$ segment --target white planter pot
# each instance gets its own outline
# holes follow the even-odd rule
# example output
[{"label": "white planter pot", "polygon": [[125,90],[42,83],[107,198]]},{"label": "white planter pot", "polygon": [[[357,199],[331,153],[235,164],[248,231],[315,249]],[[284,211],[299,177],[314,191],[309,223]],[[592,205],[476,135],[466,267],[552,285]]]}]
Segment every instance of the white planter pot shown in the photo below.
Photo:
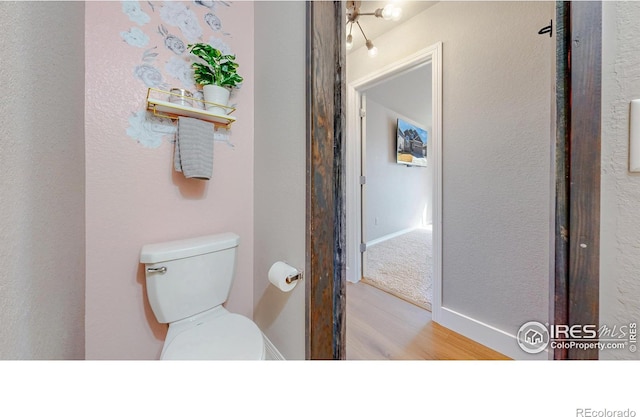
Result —
[{"label": "white planter pot", "polygon": [[[214,85],[204,85],[203,87],[204,101],[224,106],[228,105],[230,94],[230,90],[227,88]],[[227,109],[219,107],[206,103],[205,104],[205,109],[210,112],[214,114],[223,115],[227,115]]]}]

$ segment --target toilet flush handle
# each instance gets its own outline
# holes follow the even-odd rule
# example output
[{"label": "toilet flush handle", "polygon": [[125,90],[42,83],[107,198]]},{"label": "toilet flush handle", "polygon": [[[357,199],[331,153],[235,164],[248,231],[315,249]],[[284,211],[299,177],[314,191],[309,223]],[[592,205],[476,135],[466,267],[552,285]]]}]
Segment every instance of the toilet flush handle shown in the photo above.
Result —
[{"label": "toilet flush handle", "polygon": [[163,274],[167,272],[167,268],[163,266],[161,267],[150,267],[146,269],[147,273],[159,272],[159,273]]}]

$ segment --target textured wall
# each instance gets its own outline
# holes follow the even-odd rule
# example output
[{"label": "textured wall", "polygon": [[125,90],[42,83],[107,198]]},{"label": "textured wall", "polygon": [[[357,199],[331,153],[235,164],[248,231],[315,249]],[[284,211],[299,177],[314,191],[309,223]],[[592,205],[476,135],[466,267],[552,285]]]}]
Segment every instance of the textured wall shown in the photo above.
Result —
[{"label": "textured wall", "polygon": [[550,163],[551,59],[554,49],[554,39],[536,34],[554,15],[554,2],[440,2],[402,25],[375,40],[380,54],[374,59],[369,59],[363,49],[351,53],[347,72],[349,80],[355,80],[439,41],[443,44],[443,306],[514,335],[520,325],[529,320],[547,320],[548,313],[551,171]]},{"label": "textured wall", "polygon": [[[251,317],[253,310],[253,2],[159,2],[127,2],[87,2],[86,7],[86,244],[87,248],[86,307],[86,353],[88,359],[153,359],[159,357],[167,327],[157,323],[147,301],[143,268],[139,263],[140,248],[145,244],[232,230],[240,236],[236,277],[226,306],[229,310]],[[147,87],[154,86],[165,88],[194,85],[189,78],[188,53],[184,53],[184,44],[202,40],[236,54],[245,81],[230,102],[237,104],[236,119],[229,134],[217,135],[214,147],[213,178],[209,181],[186,179],[172,168],[174,126],[170,123],[144,120]]]},{"label": "textured wall", "polygon": [[[431,187],[430,168],[401,165],[396,163],[397,145],[396,134],[397,118],[404,116],[391,110],[367,97],[366,140],[366,202],[364,222],[366,243],[393,233],[423,225],[426,207],[430,204],[432,190]],[[421,126],[425,126],[423,116],[422,120],[416,120]]]},{"label": "textured wall", "polygon": [[84,355],[84,138],[83,130],[84,80],[84,3],[78,2],[0,2],[0,20],[5,36],[0,37],[0,77],[4,98],[0,103],[0,191],[0,319],[2,326],[0,341],[0,359],[82,359]]},{"label": "textured wall", "polygon": [[546,321],[548,316],[550,243],[551,158],[550,154],[551,56],[555,48],[555,40],[537,33],[554,15],[554,4],[545,2],[477,3],[456,14],[458,30],[449,42],[444,41],[443,155],[443,306],[514,335],[522,324],[530,320]]},{"label": "textured wall", "polygon": [[[256,67],[255,112],[256,122],[255,145],[255,249],[254,318],[259,326],[287,359],[303,359],[305,355],[305,289],[303,280],[290,292],[284,293],[268,283],[267,273],[273,263],[281,259],[300,269],[305,267],[306,126],[305,121],[305,40],[303,35],[305,28],[305,2],[255,2],[255,14],[261,18],[255,20],[255,59]],[[279,52],[274,56],[273,51],[276,44]]]},{"label": "textured wall", "polygon": [[[640,219],[638,207],[640,203],[640,174],[628,172],[629,104],[631,100],[640,98],[640,28],[640,2],[603,2],[603,95],[602,118],[602,174],[601,219],[600,320],[600,324],[611,327],[627,325],[632,322],[640,324]],[[599,356],[604,359],[640,359],[640,354],[624,350],[604,350]]]}]

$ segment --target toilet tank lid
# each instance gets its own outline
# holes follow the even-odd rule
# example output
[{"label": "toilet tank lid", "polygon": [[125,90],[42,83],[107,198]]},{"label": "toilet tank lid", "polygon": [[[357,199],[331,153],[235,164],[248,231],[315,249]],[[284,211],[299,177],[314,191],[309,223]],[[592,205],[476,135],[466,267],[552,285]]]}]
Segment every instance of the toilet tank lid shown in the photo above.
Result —
[{"label": "toilet tank lid", "polygon": [[149,264],[190,257],[232,248],[238,246],[239,242],[239,236],[233,233],[223,233],[180,240],[144,245],[141,250],[140,261],[142,263]]}]

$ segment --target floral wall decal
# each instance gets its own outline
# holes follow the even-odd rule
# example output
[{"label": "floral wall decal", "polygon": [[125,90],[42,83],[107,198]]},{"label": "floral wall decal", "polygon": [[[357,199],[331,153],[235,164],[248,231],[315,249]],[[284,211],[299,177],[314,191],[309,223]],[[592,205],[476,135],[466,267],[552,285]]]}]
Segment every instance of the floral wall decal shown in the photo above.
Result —
[{"label": "floral wall decal", "polygon": [[160,11],[160,16],[167,24],[178,27],[187,40],[191,43],[200,39],[203,33],[202,29],[198,21],[196,14],[191,10],[182,2],[177,2],[165,1]]},{"label": "floral wall decal", "polygon": [[232,50],[231,49],[222,39],[218,38],[212,36],[212,37],[209,38],[209,44],[213,46],[214,48],[219,49],[222,53],[226,55],[229,54],[233,54]]},{"label": "floral wall decal", "polygon": [[122,9],[125,14],[133,21],[139,25],[144,25],[150,21],[150,16],[142,11],[140,3],[137,1],[126,0],[122,2]]},{"label": "floral wall decal", "polygon": [[162,73],[150,63],[153,63],[158,55],[158,53],[152,51],[158,47],[153,47],[153,48],[146,50],[143,54],[142,60],[144,63],[135,67],[134,71],[134,75],[144,83],[147,87],[167,89],[168,84],[164,82]]},{"label": "floral wall decal", "polygon": [[[169,61],[166,63],[164,68],[166,73],[167,73],[174,78],[180,80],[182,88],[190,89],[194,86],[193,73],[190,62],[176,57],[171,57]],[[192,93],[195,93],[192,89]]]},{"label": "floral wall decal", "polygon": [[168,30],[166,29],[164,25],[159,25],[158,31],[164,38],[164,43],[167,48],[176,54],[179,55],[185,52],[186,46],[184,42],[176,36],[170,34]]},{"label": "floral wall decal", "polygon": [[167,84],[163,82],[162,75],[159,70],[151,65],[147,64],[143,64],[136,67],[134,71],[135,76],[144,82],[147,87],[160,88],[164,87]]},{"label": "floral wall decal", "polygon": [[127,135],[137,139],[139,143],[148,148],[156,148],[161,146],[163,138],[166,135],[174,134],[176,129],[173,123],[170,119],[158,118],[159,117],[148,118],[146,109],[132,114],[129,119],[129,126],[126,131]]},{"label": "floral wall decal", "polygon": [[222,26],[220,19],[212,13],[207,13],[204,18],[206,23],[208,24],[210,28],[217,32],[221,30]]},{"label": "floral wall decal", "polygon": [[141,48],[146,46],[149,42],[149,37],[140,29],[136,27],[132,27],[129,31],[125,32],[121,32],[120,34],[124,41],[129,45]]},{"label": "floral wall decal", "polygon": [[[196,98],[202,99],[202,93],[197,90],[191,65],[195,58],[186,51],[187,43],[207,42],[225,54],[233,54],[232,49],[223,39],[232,35],[222,31],[223,23],[220,17],[216,13],[217,7],[231,7],[231,3],[224,1],[149,1],[145,2],[122,0],[122,12],[138,26],[122,29],[119,33],[125,47],[145,48],[138,63],[133,66],[132,75],[145,87],[167,90],[173,87],[185,88],[193,93]],[[132,110],[128,120],[129,126],[126,130],[126,134],[143,146],[149,148],[159,148],[163,143],[163,137],[168,141],[173,141],[176,128],[168,119],[154,116],[143,107]],[[215,140],[229,142],[230,132],[217,130]]]}]

